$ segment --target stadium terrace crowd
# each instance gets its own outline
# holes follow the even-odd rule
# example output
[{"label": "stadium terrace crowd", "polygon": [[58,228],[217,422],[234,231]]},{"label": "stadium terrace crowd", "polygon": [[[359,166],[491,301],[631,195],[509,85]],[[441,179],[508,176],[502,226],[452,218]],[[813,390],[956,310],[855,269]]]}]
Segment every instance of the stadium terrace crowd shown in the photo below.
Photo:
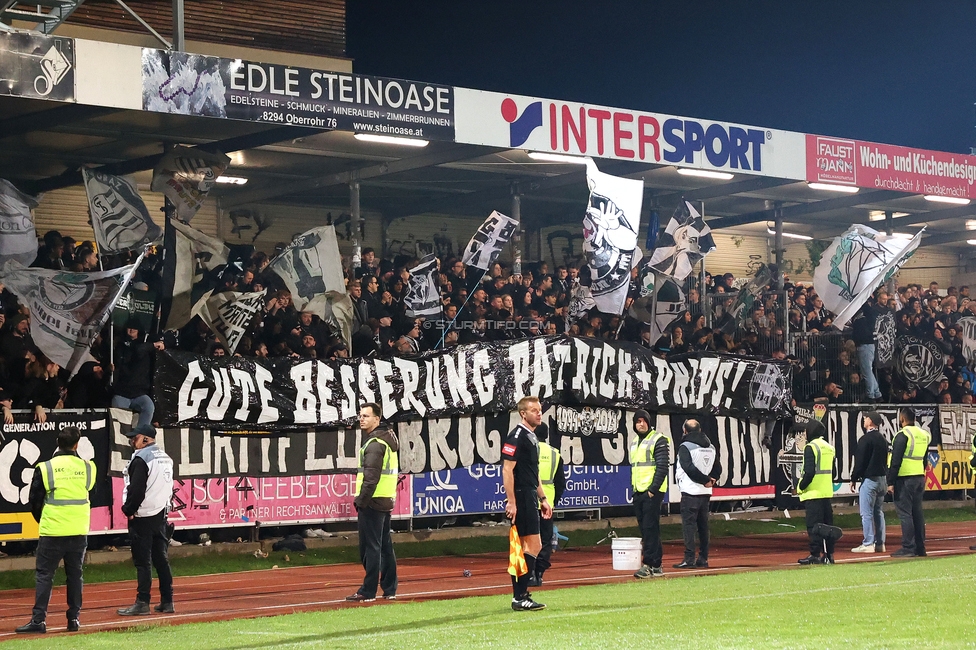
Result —
[{"label": "stadium terrace crowd", "polygon": [[[446,346],[559,334],[641,343],[663,357],[704,350],[788,360],[794,367],[794,397],[798,402],[973,403],[974,371],[963,358],[960,318],[976,315],[976,304],[965,285],[940,291],[937,283],[901,286],[894,290],[879,290],[842,334],[832,327],[832,316],[811,286],[785,281],[783,292],[768,291],[732,323],[727,312],[739,287],[746,282],[729,274],[696,276],[686,287],[686,306],[664,330],[664,335],[652,341],[650,327],[631,316],[627,308],[621,316],[591,311],[572,313],[571,290],[581,274],[575,265],[551,267],[545,262],[527,265],[521,274],[498,262],[486,272],[467,267],[455,256],[439,260],[438,283],[442,315],[431,318],[408,318],[404,302],[414,258],[379,259],[372,249],[365,248],[358,268],[345,265],[347,287],[354,314],[350,346],[343,340],[335,323],[328,323],[312,313],[299,313],[279,277],[267,269],[270,258],[260,251],[242,263],[224,268],[215,279],[217,289],[246,292],[267,289],[264,306],[233,353],[237,355],[329,359],[413,354]],[[45,409],[98,407],[131,403],[151,393],[153,348],[171,347],[213,357],[229,354],[198,316],[177,332],[152,333],[130,320],[115,337],[114,383],[107,328],[94,344],[90,361],[73,377],[44,357],[30,339],[30,314],[6,288],[0,298],[0,402],[8,419],[10,408],[34,409],[41,419]],[[870,397],[857,346],[873,337],[876,319],[887,311],[894,315],[896,332],[933,339],[946,355],[945,378],[928,390],[905,386],[893,369],[874,368],[881,397]],[[46,234],[33,267],[78,271],[98,270],[99,260],[92,242],[77,242],[52,230]],[[134,288],[160,292],[160,256],[150,255],[139,269]],[[129,259],[105,259],[107,269],[127,263]],[[630,296],[638,295],[635,280]]]}]

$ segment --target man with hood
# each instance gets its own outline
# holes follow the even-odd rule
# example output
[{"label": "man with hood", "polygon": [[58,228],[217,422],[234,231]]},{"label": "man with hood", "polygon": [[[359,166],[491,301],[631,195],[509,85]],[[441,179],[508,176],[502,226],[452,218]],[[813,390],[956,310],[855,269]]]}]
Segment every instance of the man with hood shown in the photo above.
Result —
[{"label": "man with hood", "polygon": [[135,319],[131,319],[126,323],[125,334],[117,345],[113,370],[115,374],[114,383],[115,391],[111,406],[118,408],[129,409],[139,412],[138,425],[152,425],[154,412],[154,403],[149,395],[152,389],[152,368],[154,349],[162,350],[166,348],[162,341],[151,343],[144,342],[141,324]]},{"label": "man with hood", "polygon": [[633,502],[636,516],[642,537],[642,567],[633,575],[639,579],[663,576],[663,549],[660,536],[660,515],[662,502],[668,488],[668,469],[670,462],[670,450],[667,438],[652,428],[649,412],[639,409],[634,416],[633,424],[637,435],[630,448],[630,458],[632,469]]},{"label": "man with hood", "polygon": [[358,514],[358,529],[360,557],[365,570],[365,576],[361,587],[353,594],[346,597],[346,601],[361,602],[375,602],[378,586],[382,587],[384,599],[395,600],[398,584],[396,560],[391,537],[391,514],[394,506],[399,472],[398,460],[399,442],[391,427],[381,423],[382,414],[381,407],[374,403],[366,403],[360,410],[359,420],[364,442],[360,450],[354,503]]},{"label": "man with hood", "polygon": [[800,500],[805,506],[806,525],[809,537],[809,555],[797,561],[800,565],[821,564],[834,564],[834,544],[840,537],[840,529],[833,526],[831,499],[833,495],[833,468],[836,450],[826,440],[826,429],[822,423],[816,420],[810,420],[805,425],[807,442],[804,448],[801,480],[796,488]]},{"label": "man with hood", "polygon": [[[712,489],[721,474],[721,466],[714,446],[702,430],[698,420],[690,419],[683,424],[683,439],[677,451],[677,461],[675,465],[676,480],[681,493],[681,506],[682,528],[685,548],[683,561],[673,566],[677,569],[708,568],[709,534],[708,522],[709,504]],[[698,535],[698,556],[696,561],[695,552],[695,540],[696,530]]]}]

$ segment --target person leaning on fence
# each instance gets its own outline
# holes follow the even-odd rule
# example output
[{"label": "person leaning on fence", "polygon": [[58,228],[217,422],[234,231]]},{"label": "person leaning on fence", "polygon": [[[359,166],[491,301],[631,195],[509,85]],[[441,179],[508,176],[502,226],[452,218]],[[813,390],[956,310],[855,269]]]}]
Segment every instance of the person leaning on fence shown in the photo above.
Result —
[{"label": "person leaning on fence", "polygon": [[899,423],[902,429],[893,437],[890,463],[887,474],[888,493],[894,495],[895,506],[901,523],[902,533],[902,547],[893,553],[891,557],[926,557],[925,544],[925,528],[922,502],[925,486],[925,472],[928,465],[927,453],[931,438],[930,434],[915,424],[915,412],[910,408],[904,407],[899,410]]},{"label": "person leaning on fence", "polygon": [[398,587],[397,563],[392,541],[391,522],[397,488],[399,469],[398,455],[399,442],[393,430],[387,425],[381,423],[382,415],[381,407],[373,402],[361,406],[359,420],[364,442],[360,450],[354,502],[357,512],[360,557],[365,571],[363,583],[355,593],[345,598],[349,602],[371,602],[375,600],[378,587],[382,587],[384,599],[395,600]]},{"label": "person leaning on fence", "polygon": [[831,502],[833,495],[833,468],[836,450],[825,440],[826,430],[823,424],[816,420],[810,420],[806,425],[807,442],[803,454],[802,476],[797,488],[800,501],[804,504],[806,524],[809,540],[809,555],[797,561],[801,565],[820,564],[834,564],[834,544],[840,537],[840,529],[833,526],[833,516]]},{"label": "person leaning on fence", "polygon": [[630,449],[634,509],[642,537],[642,566],[633,576],[639,579],[663,576],[663,549],[660,533],[660,522],[661,506],[668,487],[668,469],[670,462],[670,450],[667,438],[650,427],[651,419],[648,411],[638,410],[634,416],[633,424],[637,435]]},{"label": "person leaning on fence", "polygon": [[83,566],[90,523],[89,493],[95,485],[96,471],[95,464],[78,456],[77,449],[81,437],[78,427],[70,426],[59,432],[57,437],[58,449],[50,460],[40,463],[36,466],[30,487],[29,496],[32,514],[39,523],[39,537],[35,555],[36,563],[35,579],[36,595],[31,621],[15,629],[17,633],[45,633],[47,611],[51,595],[55,570],[63,558],[67,582],[67,631],[76,631],[80,629],[79,617],[82,605],[83,579]]},{"label": "person leaning on fence", "polygon": [[[540,483],[546,500],[554,510],[565,489],[566,481],[562,459],[558,449],[551,446],[548,442],[548,426],[544,423],[539,425],[533,430],[539,442],[539,473]],[[552,565],[550,561],[553,549],[554,525],[552,517],[547,518],[540,518],[540,534],[542,547],[536,559],[534,575],[530,576],[528,586],[533,587],[543,586],[543,573]]]}]

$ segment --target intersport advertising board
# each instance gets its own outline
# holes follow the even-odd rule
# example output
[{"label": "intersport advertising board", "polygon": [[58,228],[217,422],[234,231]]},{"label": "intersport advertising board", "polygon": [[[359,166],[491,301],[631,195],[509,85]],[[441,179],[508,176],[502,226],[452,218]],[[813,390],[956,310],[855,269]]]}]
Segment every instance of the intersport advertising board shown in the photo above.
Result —
[{"label": "intersport advertising board", "polygon": [[976,198],[976,157],[944,152],[914,149],[906,147],[808,134],[806,138],[807,158],[807,181],[855,186],[861,188],[899,191],[908,193],[970,199]]},{"label": "intersport advertising board", "polygon": [[460,88],[454,88],[456,142],[552,153],[576,155],[696,168],[800,180],[805,180],[804,157],[805,147],[804,134],[765,128],[594,105]]}]

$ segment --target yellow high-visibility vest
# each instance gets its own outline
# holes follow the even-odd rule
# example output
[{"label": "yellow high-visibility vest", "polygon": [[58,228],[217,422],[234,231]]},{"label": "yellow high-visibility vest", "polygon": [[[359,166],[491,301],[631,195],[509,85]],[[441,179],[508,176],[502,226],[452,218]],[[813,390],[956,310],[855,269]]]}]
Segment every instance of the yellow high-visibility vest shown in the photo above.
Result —
[{"label": "yellow high-visibility vest", "polygon": [[910,425],[902,428],[899,434],[904,434],[908,438],[906,447],[897,476],[916,476],[924,474],[924,459],[932,436],[923,429],[914,425]]},{"label": "yellow high-visibility vest", "polygon": [[[656,472],[656,465],[653,455],[654,447],[660,439],[665,438],[662,434],[653,430],[641,440],[635,442],[631,449],[632,485],[634,492],[645,492],[654,481]],[[662,494],[667,493],[668,487],[668,478],[665,474],[660,490]]]},{"label": "yellow high-visibility vest", "polygon": [[833,494],[833,484],[832,475],[835,456],[835,448],[822,438],[818,438],[808,442],[805,448],[810,447],[814,451],[816,469],[814,477],[806,489],[798,492],[800,501],[823,498],[831,498]]},{"label": "yellow high-visibility vest", "polygon": [[94,464],[73,454],[61,454],[39,464],[43,484],[47,493],[39,527],[39,536],[59,537],[89,534],[90,518],[90,508],[89,493],[94,486],[96,471]]},{"label": "yellow high-visibility vest", "polygon": [[539,441],[539,475],[544,494],[552,507],[555,507],[555,491],[554,478],[555,478],[560,459],[560,452],[547,443]]},{"label": "yellow high-visibility vest", "polygon": [[388,443],[379,438],[370,438],[361,448],[359,456],[359,468],[356,481],[355,496],[359,496],[364,478],[364,464],[366,447],[373,442],[377,442],[383,445],[385,449],[381,474],[373,495],[374,498],[394,498],[396,493],[398,472],[398,453],[392,450]]}]

